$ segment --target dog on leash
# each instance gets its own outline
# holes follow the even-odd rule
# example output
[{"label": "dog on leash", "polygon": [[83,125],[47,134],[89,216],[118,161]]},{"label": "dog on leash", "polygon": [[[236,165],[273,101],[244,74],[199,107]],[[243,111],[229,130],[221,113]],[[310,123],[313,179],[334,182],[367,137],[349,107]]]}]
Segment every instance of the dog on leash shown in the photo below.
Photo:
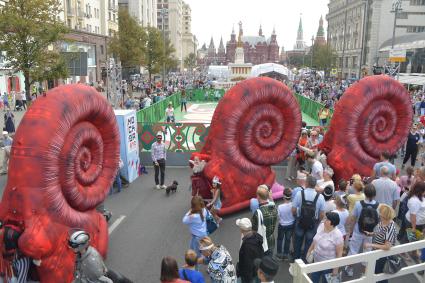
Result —
[{"label": "dog on leash", "polygon": [[167,186],[166,189],[166,194],[169,195],[171,191],[173,193],[177,192],[178,182],[175,180],[174,180],[171,185]]}]

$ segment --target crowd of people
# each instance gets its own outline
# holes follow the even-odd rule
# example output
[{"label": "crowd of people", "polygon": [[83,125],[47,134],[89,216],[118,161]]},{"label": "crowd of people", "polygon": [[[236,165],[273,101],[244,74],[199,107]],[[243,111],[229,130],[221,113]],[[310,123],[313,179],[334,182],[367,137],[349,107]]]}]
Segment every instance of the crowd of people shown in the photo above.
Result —
[{"label": "crowd of people", "polygon": [[[176,279],[200,283],[190,276],[184,277],[182,271],[188,266],[197,271],[197,264],[207,264],[206,271],[212,282],[237,282],[237,277],[240,282],[273,282],[282,260],[291,263],[296,259],[302,259],[307,263],[323,261],[374,250],[387,250],[399,243],[405,243],[422,239],[425,226],[425,166],[415,169],[409,165],[402,176],[391,160],[391,155],[386,152],[382,153],[380,162],[376,163],[369,177],[355,174],[348,180],[333,181],[333,170],[326,162],[326,157],[318,150],[317,146],[323,138],[323,128],[303,129],[297,148],[290,157],[287,178],[297,183],[294,187],[284,189],[281,202],[274,201],[269,187],[262,185],[258,186],[256,199],[251,200],[251,218],[237,219],[236,224],[241,234],[241,243],[237,262],[224,246],[213,242],[214,232],[209,233],[208,216],[214,212],[213,218],[219,223],[215,217],[220,208],[213,202],[220,198],[219,190],[213,192],[213,200],[205,200],[198,196],[192,197],[190,210],[183,216],[183,223],[188,226],[191,237],[187,253],[198,259],[192,259],[190,266],[185,256],[186,265],[177,272]],[[320,282],[325,278],[330,282],[339,282],[342,275],[349,277],[354,275],[352,265],[311,273],[312,282]],[[266,274],[266,281],[260,275],[264,270],[259,269],[255,262],[260,259],[277,268],[273,272]],[[402,255],[402,259],[417,262],[425,260],[425,252],[417,251]],[[375,273],[382,273],[391,258],[383,257],[376,262]],[[173,268],[177,270],[176,260],[172,258]],[[181,281],[163,280],[163,282],[185,282]],[[196,273],[198,279],[203,273]],[[412,132],[417,125],[412,124]],[[218,179],[213,182],[219,183]]]}]

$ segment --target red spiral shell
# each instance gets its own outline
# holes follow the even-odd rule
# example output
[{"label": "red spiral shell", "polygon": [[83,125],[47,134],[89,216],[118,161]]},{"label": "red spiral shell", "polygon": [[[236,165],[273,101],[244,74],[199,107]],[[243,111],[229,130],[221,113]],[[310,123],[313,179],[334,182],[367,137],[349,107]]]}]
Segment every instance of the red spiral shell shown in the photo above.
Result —
[{"label": "red spiral shell", "polygon": [[119,131],[113,110],[105,98],[93,88],[79,84],[62,86],[49,91],[46,96],[39,97],[30,107],[19,125],[12,145],[8,180],[0,206],[0,219],[5,222],[12,222],[20,226],[24,231],[19,240],[19,250],[33,259],[42,259],[43,263],[38,269],[41,282],[71,282],[73,277],[73,268],[75,261],[75,255],[65,244],[70,229],[83,229],[91,235],[91,244],[97,248],[102,255],[106,257],[108,238],[107,225],[103,216],[95,210],[96,206],[103,202],[115,177],[119,161]]},{"label": "red spiral shell", "polygon": [[285,85],[275,80],[263,77],[245,80],[239,83],[228,91],[220,101],[214,113],[207,141],[201,153],[212,156],[204,170],[209,179],[216,175],[223,178],[222,190],[224,199],[222,213],[224,214],[238,209],[247,204],[237,205],[255,195],[256,186],[265,183],[271,186],[276,176],[269,166],[278,163],[285,159],[293,150],[298,140],[301,129],[301,112],[296,99]]},{"label": "red spiral shell", "polygon": [[344,94],[336,105],[334,113],[329,130],[320,146],[328,155],[328,162],[336,171],[338,178],[350,178],[355,172],[367,177],[371,174],[374,163],[378,162],[381,153],[385,151],[394,154],[405,142],[412,122],[413,114],[409,95],[404,87],[392,78],[383,75],[367,77],[352,85]]}]

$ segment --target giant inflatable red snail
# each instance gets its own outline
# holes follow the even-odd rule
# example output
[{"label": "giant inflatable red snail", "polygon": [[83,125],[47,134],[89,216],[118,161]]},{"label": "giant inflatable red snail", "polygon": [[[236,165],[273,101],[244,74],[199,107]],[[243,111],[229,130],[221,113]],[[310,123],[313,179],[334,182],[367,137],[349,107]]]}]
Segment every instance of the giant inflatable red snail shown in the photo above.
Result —
[{"label": "giant inflatable red snail", "polygon": [[[96,206],[103,202],[108,193],[117,171],[119,160],[119,131],[113,110],[105,98],[100,95],[94,88],[82,85],[69,85],[56,88],[48,92],[46,96],[39,97],[28,110],[20,124],[13,141],[9,166],[7,183],[0,206],[0,219],[3,223],[18,226],[23,232],[18,241],[19,250],[25,255],[33,259],[41,260],[41,265],[36,269],[42,283],[72,282],[75,262],[75,255],[67,245],[68,233],[73,229],[83,229],[91,235],[91,244],[105,257],[107,253],[108,241],[108,228],[104,217],[95,210]],[[0,272],[7,274],[8,270],[0,270]]]},{"label": "giant inflatable red snail", "polygon": [[[210,182],[215,175],[221,179],[221,195],[223,206],[220,212],[222,216],[248,207],[250,199],[255,197],[257,185],[265,184],[272,188],[275,197],[281,196],[282,187],[276,183],[275,174],[271,167],[287,158],[297,144],[301,127],[301,112],[298,104],[291,92],[284,84],[269,78],[255,78],[242,81],[228,91],[220,101],[215,111],[205,145],[200,153],[193,153],[192,159],[196,157],[208,161],[204,169],[204,175]],[[402,85],[389,77],[383,75],[367,77],[353,84],[345,93],[336,105],[329,129],[319,147],[327,156],[327,163],[335,170],[335,179],[348,179],[355,173],[370,177],[374,163],[378,162],[381,153],[387,151],[393,155],[406,141],[413,115],[409,95]]]}]

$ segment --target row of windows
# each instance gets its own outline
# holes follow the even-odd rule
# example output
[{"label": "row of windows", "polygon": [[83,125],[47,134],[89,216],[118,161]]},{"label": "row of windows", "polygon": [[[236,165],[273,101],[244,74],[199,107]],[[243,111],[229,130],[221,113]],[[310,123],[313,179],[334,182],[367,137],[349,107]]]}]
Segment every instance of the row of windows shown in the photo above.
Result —
[{"label": "row of windows", "polygon": [[425,5],[425,0],[410,0],[410,5],[414,6],[418,6]]},{"label": "row of windows", "polygon": [[407,28],[407,32],[410,33],[414,33],[425,32],[425,26],[408,26]]},{"label": "row of windows", "polygon": [[[351,57],[339,58],[339,63],[338,65],[342,68],[349,68],[347,67],[357,68],[358,66],[358,57],[356,56]],[[343,60],[344,59],[346,60]]]}]

